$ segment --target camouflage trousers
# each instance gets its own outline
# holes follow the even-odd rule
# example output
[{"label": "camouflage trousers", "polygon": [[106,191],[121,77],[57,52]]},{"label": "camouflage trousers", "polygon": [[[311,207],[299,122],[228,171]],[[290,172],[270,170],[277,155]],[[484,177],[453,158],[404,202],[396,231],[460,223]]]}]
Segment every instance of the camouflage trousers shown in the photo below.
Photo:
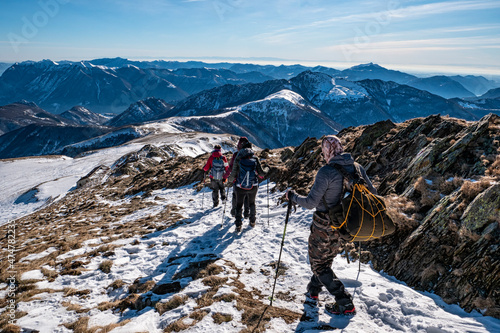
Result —
[{"label": "camouflage trousers", "polygon": [[320,213],[315,212],[313,216],[313,222],[311,225],[311,233],[308,242],[308,254],[313,275],[307,287],[308,292],[313,296],[317,296],[321,290],[323,286],[337,299],[352,297],[345,290],[343,283],[335,275],[331,267],[334,259],[340,251],[340,241],[339,234],[330,227],[328,219]]}]

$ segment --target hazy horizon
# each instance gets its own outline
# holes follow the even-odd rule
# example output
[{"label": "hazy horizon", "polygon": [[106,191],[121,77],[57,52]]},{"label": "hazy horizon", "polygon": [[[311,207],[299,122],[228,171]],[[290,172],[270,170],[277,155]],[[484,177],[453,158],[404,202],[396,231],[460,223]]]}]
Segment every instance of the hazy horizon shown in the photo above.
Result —
[{"label": "hazy horizon", "polygon": [[106,0],[95,2],[80,0],[29,0],[23,1],[5,0],[0,3],[0,62],[14,63],[29,60],[38,61],[44,59],[78,61],[88,59],[121,57],[131,59],[172,59],[216,61],[226,60],[240,62],[317,64],[340,69],[359,64],[373,62],[387,68],[406,72],[464,74],[490,76],[500,76],[500,2],[492,0],[442,1],[390,0],[386,1],[358,0],[349,2],[318,0],[245,1],[241,0],[149,0],[138,2],[130,0]]}]

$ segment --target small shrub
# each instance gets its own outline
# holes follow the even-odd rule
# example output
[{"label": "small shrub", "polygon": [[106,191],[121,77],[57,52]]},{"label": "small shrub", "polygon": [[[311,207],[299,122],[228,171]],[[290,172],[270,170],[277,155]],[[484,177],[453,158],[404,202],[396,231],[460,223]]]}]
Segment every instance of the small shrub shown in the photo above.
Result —
[{"label": "small shrub", "polygon": [[109,260],[104,260],[106,261],[101,262],[99,266],[99,269],[105,273],[109,273],[111,272],[111,268],[113,264],[113,261]]},{"label": "small shrub", "polygon": [[202,280],[202,283],[207,286],[214,287],[216,287],[225,284],[228,280],[227,276],[226,278],[214,276],[208,276]]},{"label": "small shrub", "polygon": [[199,321],[201,321],[209,312],[205,310],[198,310],[193,312],[189,315],[189,319],[190,318],[198,322]]},{"label": "small shrub", "polygon": [[121,288],[121,287],[126,284],[125,283],[123,280],[120,279],[116,280],[107,287],[108,288],[112,288],[114,290]]},{"label": "small shrub", "polygon": [[161,315],[166,312],[174,309],[184,304],[185,304],[188,299],[187,295],[178,296],[180,295],[174,295],[169,301],[162,303],[157,303],[155,307],[159,314]]},{"label": "small shrub", "polygon": [[49,282],[51,282],[55,280],[59,275],[57,272],[57,271],[44,268],[41,268],[41,271],[44,276],[48,278]]},{"label": "small shrub", "polygon": [[497,155],[495,161],[489,166],[485,172],[486,175],[493,177],[500,177],[500,155]]},{"label": "small shrub", "polygon": [[216,312],[217,313],[213,313],[212,316],[213,319],[216,324],[221,324],[225,322],[229,322],[233,320],[233,319],[232,315],[228,314],[224,314]]},{"label": "small shrub", "polygon": [[491,185],[490,181],[485,179],[481,179],[481,180],[476,182],[466,181],[463,184],[461,188],[462,193],[467,200],[471,201],[478,195],[487,188]]},{"label": "small shrub", "polygon": [[168,325],[164,330],[164,332],[168,333],[173,332],[179,332],[187,329],[192,325],[184,323],[183,320],[187,317],[184,317]]}]

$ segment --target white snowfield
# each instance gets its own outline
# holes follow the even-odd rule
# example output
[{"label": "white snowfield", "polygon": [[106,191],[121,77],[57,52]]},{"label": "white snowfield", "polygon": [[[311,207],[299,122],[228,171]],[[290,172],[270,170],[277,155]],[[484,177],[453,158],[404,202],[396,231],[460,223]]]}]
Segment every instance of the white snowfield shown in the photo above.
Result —
[{"label": "white snowfield", "polygon": [[195,156],[211,151],[214,145],[226,141],[231,141],[231,135],[208,134],[202,133],[176,133],[169,124],[159,123],[142,125],[151,135],[133,140],[121,146],[99,150],[87,153],[83,157],[73,158],[65,156],[47,156],[0,160],[0,225],[19,217],[29,214],[38,209],[51,200],[55,200],[64,196],[67,192],[75,187],[78,180],[88,174],[91,170],[100,165],[110,166],[122,156],[128,153],[140,150],[145,144],[151,144],[159,146],[168,145],[180,155]]},{"label": "white snowfield", "polygon": [[[92,291],[85,297],[73,296],[65,297],[62,292],[38,294],[39,300],[18,303],[18,309],[28,313],[16,322],[26,331],[35,330],[42,332],[72,332],[61,324],[75,322],[80,316],[90,316],[89,326],[104,326],[130,319],[125,325],[116,328],[111,332],[162,332],[165,327],[177,320],[190,314],[197,305],[195,300],[209,289],[200,280],[180,279],[182,289],[177,295],[190,296],[186,303],[161,315],[151,306],[140,311],[126,310],[123,314],[97,310],[97,305],[103,302],[117,300],[126,296],[127,286],[139,278],[162,284],[172,282],[173,275],[188,266],[190,262],[218,258],[215,263],[225,268],[218,276],[239,279],[247,291],[259,291],[264,297],[264,304],[271,294],[275,273],[270,264],[277,260],[284,231],[285,209],[274,204],[284,194],[279,192],[269,194],[270,206],[268,211],[267,183],[263,183],[258,191],[257,204],[258,221],[255,228],[249,227],[246,219],[241,234],[234,234],[234,224],[228,209],[223,217],[223,207],[211,208],[210,191],[195,192],[194,184],[176,189],[155,190],[147,200],[155,204],[124,217],[122,223],[133,223],[138,219],[157,214],[168,205],[178,205],[185,221],[142,238],[136,237],[115,241],[120,245],[110,257],[94,256],[84,268],[88,269],[79,276],[61,275],[49,283],[39,269],[24,273],[23,279],[38,279],[37,287],[58,290],[66,288]],[[431,293],[416,291],[386,274],[374,271],[369,264],[362,264],[358,273],[358,262],[348,264],[345,258],[338,255],[333,264],[334,271],[353,295],[357,313],[354,317],[331,316],[324,311],[324,304],[334,299],[325,291],[321,292],[317,320],[287,323],[282,318],[273,318],[266,326],[266,332],[328,332],[327,326],[342,332],[422,332],[429,333],[500,332],[500,319],[482,316],[479,312],[467,313],[455,305],[447,305],[437,296]],[[13,203],[19,195],[34,187],[39,188],[38,199],[63,195],[76,184],[76,180],[100,164],[110,165],[124,154],[140,149],[146,142],[136,142],[129,145],[100,151],[78,159],[63,157],[29,158],[0,162],[0,214],[3,222],[33,211],[40,203]],[[282,262],[288,269],[277,279],[274,306],[301,313],[303,309],[304,293],[311,275],[307,253],[307,242],[312,212],[299,208],[290,217],[286,230]],[[237,309],[235,300],[231,302],[215,302],[204,310],[231,315],[233,320],[216,325],[211,315],[206,315],[202,320],[182,332],[238,332],[247,327],[241,323],[242,313]],[[199,154],[210,150],[215,142],[223,142],[227,137],[214,135],[172,136],[170,144],[175,144],[188,155]],[[101,243],[100,238],[85,241],[83,246],[60,256],[60,260],[97,249]],[[85,313],[69,312],[62,302],[69,302],[91,310]],[[105,273],[97,268],[105,259],[114,261],[110,273]],[[128,285],[113,291],[107,287],[119,278]],[[54,250],[50,248],[43,253],[29,255],[19,260],[33,260]],[[236,287],[224,286],[217,295],[237,292]],[[175,294],[155,296],[161,302],[169,301]],[[5,296],[7,286],[3,283],[0,287],[0,298]],[[276,298],[277,293],[287,294],[287,298]],[[226,262],[232,262],[240,273],[230,267]],[[167,142],[164,136],[160,144]]]}]

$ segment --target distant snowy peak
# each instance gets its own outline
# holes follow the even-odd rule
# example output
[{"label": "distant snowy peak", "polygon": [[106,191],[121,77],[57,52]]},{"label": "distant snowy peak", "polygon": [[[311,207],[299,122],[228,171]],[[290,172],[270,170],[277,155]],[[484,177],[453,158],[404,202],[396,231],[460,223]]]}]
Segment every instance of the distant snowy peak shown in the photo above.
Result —
[{"label": "distant snowy peak", "polygon": [[345,100],[357,100],[365,98],[368,93],[362,86],[344,79],[333,79],[330,75],[323,73],[306,71],[290,81],[299,88],[308,99],[315,105],[319,106],[328,101],[333,102],[339,102]]},{"label": "distant snowy peak", "polygon": [[98,126],[103,124],[111,118],[95,113],[82,106],[74,106],[73,108],[60,114],[61,117],[71,120],[78,124],[83,125],[87,125]]},{"label": "distant snowy peak", "polygon": [[[268,103],[285,105],[287,104],[291,104],[302,107],[309,104],[302,96],[297,93],[287,89],[282,89],[284,90],[279,91],[268,96],[263,99],[246,103],[236,108],[237,110],[241,110],[252,107],[256,105]],[[287,111],[284,108],[283,111]],[[320,112],[319,110],[316,111]]]},{"label": "distant snowy peak", "polygon": [[106,123],[108,125],[117,127],[132,124],[140,123],[154,119],[159,115],[168,111],[173,108],[173,105],[167,104],[164,100],[152,97],[139,101],[133,104],[126,110]]},{"label": "distant snowy peak", "polygon": [[37,125],[69,125],[75,122],[47,112],[39,107],[34,103],[23,100],[16,103],[9,104],[4,106],[0,106],[0,135],[4,134],[22,127],[27,126],[32,124]]}]

